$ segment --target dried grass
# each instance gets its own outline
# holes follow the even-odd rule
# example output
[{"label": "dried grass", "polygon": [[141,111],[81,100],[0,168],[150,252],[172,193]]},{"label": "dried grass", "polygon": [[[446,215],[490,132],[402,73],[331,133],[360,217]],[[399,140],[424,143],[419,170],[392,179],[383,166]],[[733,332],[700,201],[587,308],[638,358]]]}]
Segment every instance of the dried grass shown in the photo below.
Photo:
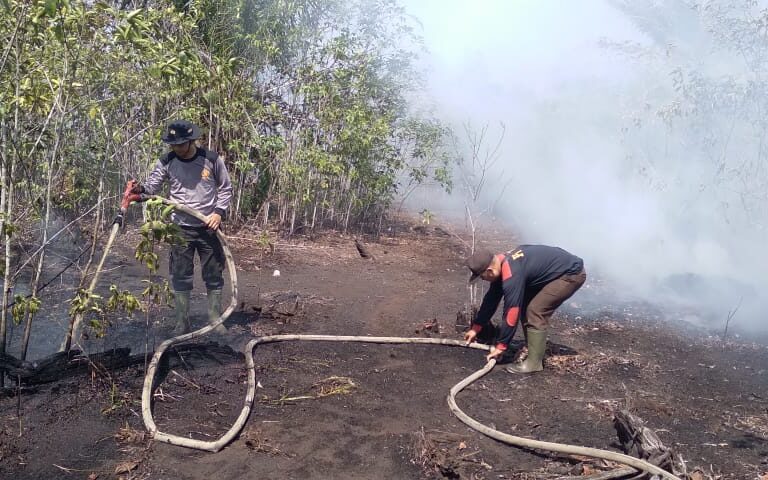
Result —
[{"label": "dried grass", "polygon": [[746,416],[736,418],[734,428],[750,433],[764,440],[768,440],[768,415],[748,415]]},{"label": "dried grass", "polygon": [[602,354],[592,355],[578,354],[576,355],[553,355],[545,357],[544,364],[548,368],[561,373],[571,373],[581,375],[593,375],[609,365],[620,365],[625,366],[630,365],[640,369],[645,367],[637,361],[630,359]]},{"label": "dried grass", "polygon": [[267,438],[261,430],[252,428],[246,431],[243,436],[245,445],[251,450],[258,453],[264,453],[273,456],[285,456],[290,457],[293,456],[283,451],[276,445],[272,443],[271,439]]},{"label": "dried grass", "polygon": [[426,478],[462,478],[481,479],[486,478],[484,474],[491,471],[493,467],[480,458],[480,450],[468,448],[467,444],[460,435],[447,432],[431,431],[425,432],[422,427],[414,436],[414,443],[412,449],[411,463],[419,467]]},{"label": "dried grass", "polygon": [[272,399],[266,396],[262,397],[261,403],[272,405],[281,405],[290,404],[305,400],[313,400],[338,395],[347,395],[352,393],[357,387],[356,383],[349,377],[331,376],[312,385],[309,392],[303,394],[293,395],[283,395],[278,398]]},{"label": "dried grass", "polygon": [[315,398],[321,398],[336,395],[346,395],[351,393],[357,386],[350,377],[331,376],[312,385],[312,389],[318,392],[315,396]]},{"label": "dried grass", "polygon": [[125,426],[120,428],[114,435],[115,440],[119,443],[124,444],[140,445],[145,443],[147,439],[147,432],[138,430],[131,427],[126,422]]}]

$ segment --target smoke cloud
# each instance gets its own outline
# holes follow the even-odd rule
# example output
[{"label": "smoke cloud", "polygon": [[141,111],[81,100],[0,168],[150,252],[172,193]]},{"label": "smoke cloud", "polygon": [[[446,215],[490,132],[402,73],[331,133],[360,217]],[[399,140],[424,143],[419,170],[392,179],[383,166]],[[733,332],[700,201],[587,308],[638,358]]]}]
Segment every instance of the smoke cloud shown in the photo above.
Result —
[{"label": "smoke cloud", "polygon": [[[591,271],[610,281],[619,290],[671,309],[696,308],[700,322],[720,328],[736,307],[733,323],[745,330],[763,329],[762,312],[766,299],[761,287],[768,279],[765,216],[768,211],[768,171],[762,151],[767,125],[759,124],[763,106],[746,102],[749,85],[756,81],[754,58],[735,58],[718,35],[730,19],[761,15],[759,6],[746,13],[726,7],[705,11],[678,0],[663,8],[650,1],[481,1],[407,0],[404,8],[420,22],[428,53],[423,59],[429,75],[428,94],[437,107],[438,116],[454,128],[461,153],[469,152],[463,125],[488,126],[484,146],[489,152],[504,133],[489,183],[482,190],[484,205],[494,205],[489,215],[517,231],[522,242],[558,245],[584,258]],[[461,215],[467,201],[458,177],[452,196],[414,195],[408,202],[413,209],[429,208],[440,216]],[[669,9],[678,9],[672,21]]]}]

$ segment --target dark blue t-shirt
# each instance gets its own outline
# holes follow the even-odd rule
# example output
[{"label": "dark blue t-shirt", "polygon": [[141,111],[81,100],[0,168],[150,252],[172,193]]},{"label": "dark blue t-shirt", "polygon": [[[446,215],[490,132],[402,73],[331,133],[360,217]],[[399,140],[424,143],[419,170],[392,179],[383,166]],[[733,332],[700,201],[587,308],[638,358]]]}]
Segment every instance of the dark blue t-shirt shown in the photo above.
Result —
[{"label": "dark blue t-shirt", "polygon": [[561,248],[542,245],[523,245],[506,253],[497,255],[501,262],[501,276],[491,283],[488,291],[484,297],[476,318],[474,324],[483,327],[488,324],[495,311],[503,295],[504,301],[504,310],[497,341],[505,347],[509,344],[514,334],[527,292],[539,288],[564,275],[579,274],[583,269],[583,260]]}]

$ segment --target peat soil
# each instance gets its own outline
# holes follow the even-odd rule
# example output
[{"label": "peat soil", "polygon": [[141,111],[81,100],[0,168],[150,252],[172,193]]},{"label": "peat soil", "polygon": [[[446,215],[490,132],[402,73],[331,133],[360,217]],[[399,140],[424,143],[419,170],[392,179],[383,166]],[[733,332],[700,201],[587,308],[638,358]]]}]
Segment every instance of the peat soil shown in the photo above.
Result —
[{"label": "peat soil", "polygon": [[[95,370],[0,398],[0,479],[379,479],[402,478],[527,479],[582,475],[609,467],[599,461],[520,449],[492,440],[465,426],[449,410],[445,400],[450,387],[485,364],[483,352],[457,347],[326,342],[284,342],[259,346],[255,351],[258,386],[253,410],[240,437],[216,454],[151,441],[139,414],[144,364],[110,372]],[[622,407],[637,415],[686,461],[690,471],[697,467],[714,479],[761,479],[768,471],[768,348],[742,339],[725,341],[714,332],[682,322],[668,322],[669,314],[639,303],[611,303],[610,289],[593,273],[583,288],[557,312],[551,334],[545,371],[531,376],[512,376],[499,367],[458,395],[459,406],[478,421],[512,435],[619,451],[611,414]],[[257,247],[256,235],[243,231],[229,238],[238,267],[239,307],[228,322],[229,334],[209,339],[230,348],[174,356],[155,396],[154,418],[161,431],[210,441],[226,431],[240,413],[247,388],[242,348],[254,336],[289,333],[379,336],[460,338],[465,325],[457,325],[457,314],[468,300],[467,274],[461,263],[466,247],[446,229],[432,225],[400,228],[393,234],[365,243],[373,258],[361,258],[351,236],[329,235],[278,243],[273,253]],[[171,310],[165,308],[154,320],[126,319],[107,334],[113,344],[140,345],[145,338],[169,337]],[[130,241],[125,240],[110,261],[127,267],[120,273],[123,283],[141,288],[142,270],[131,266]],[[195,294],[195,324],[203,324],[204,294]]]}]

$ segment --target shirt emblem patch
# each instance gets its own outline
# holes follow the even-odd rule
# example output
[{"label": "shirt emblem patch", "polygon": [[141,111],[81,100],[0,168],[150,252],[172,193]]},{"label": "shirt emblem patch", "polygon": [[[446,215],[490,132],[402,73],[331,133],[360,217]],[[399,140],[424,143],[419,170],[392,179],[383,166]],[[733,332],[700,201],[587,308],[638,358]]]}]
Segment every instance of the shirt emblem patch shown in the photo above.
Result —
[{"label": "shirt emblem patch", "polygon": [[202,171],[201,175],[201,179],[206,180],[207,180],[210,178],[211,172],[208,168],[204,168]]}]

